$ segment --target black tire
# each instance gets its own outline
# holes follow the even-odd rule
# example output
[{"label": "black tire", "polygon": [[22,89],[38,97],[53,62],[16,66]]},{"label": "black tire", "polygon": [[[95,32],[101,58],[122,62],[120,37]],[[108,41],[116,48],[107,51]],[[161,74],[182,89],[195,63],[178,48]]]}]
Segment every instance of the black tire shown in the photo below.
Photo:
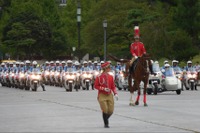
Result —
[{"label": "black tire", "polygon": [[195,85],[195,90],[197,90],[197,85]]},{"label": "black tire", "polygon": [[86,82],[86,89],[89,90],[89,82]]},{"label": "black tire", "polygon": [[194,82],[191,82],[191,90],[194,90]]},{"label": "black tire", "polygon": [[149,89],[147,89],[147,94],[150,95],[151,95],[152,91]]},{"label": "black tire", "polygon": [[158,91],[158,85],[156,84],[154,84],[154,93],[153,91],[154,95],[157,95]]},{"label": "black tire", "polygon": [[118,82],[116,82],[116,87],[117,85],[118,90],[122,90],[122,88],[120,88]]},{"label": "black tire", "polygon": [[37,84],[34,84],[34,89],[33,87],[32,91],[37,91]]},{"label": "black tire", "polygon": [[181,94],[181,90],[176,90],[177,95],[180,95]]},{"label": "black tire", "polygon": [[72,92],[72,83],[69,83],[69,91]]}]

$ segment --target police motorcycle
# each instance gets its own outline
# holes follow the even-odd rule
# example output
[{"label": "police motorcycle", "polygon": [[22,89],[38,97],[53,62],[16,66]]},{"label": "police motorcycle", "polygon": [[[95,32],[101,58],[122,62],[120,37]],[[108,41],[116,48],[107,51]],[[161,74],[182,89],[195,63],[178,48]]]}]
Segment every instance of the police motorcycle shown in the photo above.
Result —
[{"label": "police motorcycle", "polygon": [[5,63],[3,63],[5,62],[1,63],[0,72],[0,82],[2,86],[5,86],[5,83],[3,81],[3,75],[5,67]]},{"label": "police motorcycle", "polygon": [[125,66],[122,66],[118,63],[115,69],[115,82],[118,89],[120,90],[124,89],[122,90],[127,90],[128,88],[128,76],[125,75],[126,70],[125,72]]},{"label": "police motorcycle", "polygon": [[15,83],[14,79],[15,75],[14,69],[13,62],[10,62],[9,65],[10,65],[8,69],[9,73],[8,75],[9,81],[8,80],[9,86],[10,87],[15,87]]},{"label": "police motorcycle", "polygon": [[15,88],[19,88],[19,77],[20,65],[19,67],[20,63],[18,62],[16,62],[16,65],[14,69],[14,84]]},{"label": "police motorcycle", "polygon": [[9,72],[7,70],[3,70],[5,71],[2,71],[1,76],[1,82],[2,86],[4,86],[11,87],[9,79]]},{"label": "police motorcycle", "polygon": [[76,72],[76,87],[75,85],[76,89],[80,89],[81,85],[81,77],[80,77],[82,72],[80,63],[77,61],[75,61],[74,66],[74,68]]},{"label": "police motorcycle", "polygon": [[187,66],[185,68],[186,72],[187,70],[186,81],[185,79],[186,85],[186,90],[190,90],[188,89],[195,90],[193,89],[197,90],[197,72],[195,68],[195,67],[192,66],[192,61],[187,61]]},{"label": "police motorcycle", "polygon": [[33,91],[37,91],[37,90],[41,85],[41,80],[42,80],[41,76],[41,72],[34,72],[30,73],[30,87],[32,90]]},{"label": "police motorcycle", "polygon": [[49,85],[50,83],[50,68],[49,63],[47,60],[45,63],[45,66],[42,67],[43,72],[42,73],[42,78],[44,82],[45,85]]},{"label": "police motorcycle", "polygon": [[200,70],[197,70],[197,86],[200,86]]},{"label": "police motorcycle", "polygon": [[50,65],[49,70],[50,74],[49,72],[50,85],[50,86],[54,86],[55,84],[55,77],[54,79],[55,69],[54,62],[52,61],[50,61]]},{"label": "police motorcycle", "polygon": [[74,89],[76,89],[77,92],[78,90],[77,86],[76,88],[76,83],[77,79],[76,72],[75,73],[74,68],[68,68],[66,72],[64,72],[63,77],[63,81],[64,87],[66,90],[67,91],[73,92],[71,91]]},{"label": "police motorcycle", "polygon": [[56,63],[54,74],[54,79],[55,83],[54,81],[55,86],[57,86],[62,87],[61,80],[61,70],[62,72],[61,68],[60,63],[59,61],[54,62]]},{"label": "police motorcycle", "polygon": [[197,73],[195,69],[194,68],[190,68],[190,70],[189,68],[187,72],[186,83],[186,90],[190,90],[188,89],[195,90],[193,89],[197,90]]},{"label": "police motorcycle", "polygon": [[18,83],[18,88],[23,89],[24,89],[26,85],[25,72],[24,71],[20,71],[18,74],[18,81],[17,85]]},{"label": "police motorcycle", "polygon": [[92,72],[89,67],[86,67],[88,66],[84,64],[88,64],[87,63],[85,60],[83,63],[85,66],[83,66],[81,76],[80,75],[81,81],[81,85],[83,90],[89,90],[90,87],[92,87],[92,79],[93,77]]},{"label": "police motorcycle", "polygon": [[162,88],[160,92],[169,91],[176,91],[176,94],[179,95],[181,94],[181,90],[182,90],[181,86],[181,82],[180,79],[177,78],[172,67],[171,68],[169,64],[165,64],[164,66],[165,68],[161,70],[162,74],[163,74],[162,76],[162,80],[161,82]]},{"label": "police motorcycle", "polygon": [[30,87],[32,91],[37,91],[37,89],[41,86],[42,82],[42,75],[41,77],[42,74],[39,68],[36,67],[37,63],[36,61],[33,61],[32,65],[33,63],[33,66],[32,71],[28,74],[30,74],[29,80],[30,78]]},{"label": "police motorcycle", "polygon": [[158,61],[154,61],[156,62],[152,63],[153,71],[155,74],[149,74],[149,80],[147,86],[147,94],[149,94],[149,95],[153,93],[155,95],[157,95],[157,93],[162,91],[161,81],[162,79],[162,71],[161,73]]}]

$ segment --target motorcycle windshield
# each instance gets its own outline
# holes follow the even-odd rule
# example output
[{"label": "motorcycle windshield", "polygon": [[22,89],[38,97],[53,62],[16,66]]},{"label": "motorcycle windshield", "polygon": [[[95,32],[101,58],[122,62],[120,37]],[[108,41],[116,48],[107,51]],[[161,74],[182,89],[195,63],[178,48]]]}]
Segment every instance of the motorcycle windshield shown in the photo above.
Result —
[{"label": "motorcycle windshield", "polygon": [[160,69],[159,64],[153,63],[153,72],[160,72]]},{"label": "motorcycle windshield", "polygon": [[85,67],[83,70],[83,71],[87,71],[85,72],[90,71],[90,69]]},{"label": "motorcycle windshield", "polygon": [[181,74],[182,72],[180,68],[179,67],[176,67],[174,68],[173,69],[176,74]]},{"label": "motorcycle windshield", "polygon": [[173,77],[174,75],[174,73],[173,68],[169,68],[165,70],[165,76],[168,77]]},{"label": "motorcycle windshield", "polygon": [[67,72],[73,72],[73,68],[69,68],[68,67]]},{"label": "motorcycle windshield", "polygon": [[196,72],[195,68],[191,67],[192,68],[188,68],[188,71],[191,73],[196,73]]}]

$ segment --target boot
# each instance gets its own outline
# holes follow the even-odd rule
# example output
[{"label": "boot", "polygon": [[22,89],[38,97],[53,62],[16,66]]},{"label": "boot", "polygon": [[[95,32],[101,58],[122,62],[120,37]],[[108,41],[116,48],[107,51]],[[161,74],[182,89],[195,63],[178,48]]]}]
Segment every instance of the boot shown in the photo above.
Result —
[{"label": "boot", "polygon": [[41,84],[43,91],[46,91],[45,88],[46,87],[42,84]]},{"label": "boot", "polygon": [[109,128],[108,118],[108,114],[104,113],[103,114],[104,126],[105,128]]}]

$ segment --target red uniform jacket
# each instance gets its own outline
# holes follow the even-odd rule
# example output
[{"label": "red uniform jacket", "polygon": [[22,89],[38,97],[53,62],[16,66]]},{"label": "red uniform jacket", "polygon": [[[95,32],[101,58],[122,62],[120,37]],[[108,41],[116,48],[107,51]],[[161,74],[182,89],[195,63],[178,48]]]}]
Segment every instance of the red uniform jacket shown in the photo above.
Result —
[{"label": "red uniform jacket", "polygon": [[130,51],[132,55],[132,56],[136,56],[141,57],[145,52],[146,54],[146,50],[143,43],[141,42],[135,42],[133,43],[132,43],[130,47]]},{"label": "red uniform jacket", "polygon": [[[111,94],[113,91],[114,95],[117,94],[116,88],[115,85],[113,76],[107,73],[102,73],[102,74],[97,76],[95,80],[94,87],[94,88],[98,90],[98,96],[100,93],[107,94]],[[108,88],[112,91],[108,92],[104,91],[104,88]]]}]

